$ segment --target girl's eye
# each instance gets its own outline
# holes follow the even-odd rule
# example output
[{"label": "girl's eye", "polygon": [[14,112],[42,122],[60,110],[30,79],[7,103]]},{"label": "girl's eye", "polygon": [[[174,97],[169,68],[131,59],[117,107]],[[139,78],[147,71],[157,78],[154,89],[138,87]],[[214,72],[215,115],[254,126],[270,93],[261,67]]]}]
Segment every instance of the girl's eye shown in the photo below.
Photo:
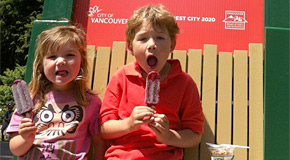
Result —
[{"label": "girl's eye", "polygon": [[76,55],[72,53],[68,53],[67,56],[70,57],[74,57]]},{"label": "girl's eye", "polygon": [[56,59],[56,56],[54,55],[49,55],[51,56],[47,56],[47,59]]}]

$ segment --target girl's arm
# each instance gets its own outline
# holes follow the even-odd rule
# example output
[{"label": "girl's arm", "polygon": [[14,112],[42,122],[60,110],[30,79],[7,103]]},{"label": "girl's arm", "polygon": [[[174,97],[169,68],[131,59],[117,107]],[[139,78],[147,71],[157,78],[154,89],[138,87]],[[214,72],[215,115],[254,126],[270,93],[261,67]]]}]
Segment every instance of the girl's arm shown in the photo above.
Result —
[{"label": "girl's arm", "polygon": [[34,138],[35,140],[36,128],[34,124],[31,119],[27,118],[25,118],[21,120],[21,124],[19,126],[18,133],[12,133],[11,137],[12,137],[9,143],[10,149],[13,154],[17,156],[21,156],[25,154],[26,154],[33,144]]}]

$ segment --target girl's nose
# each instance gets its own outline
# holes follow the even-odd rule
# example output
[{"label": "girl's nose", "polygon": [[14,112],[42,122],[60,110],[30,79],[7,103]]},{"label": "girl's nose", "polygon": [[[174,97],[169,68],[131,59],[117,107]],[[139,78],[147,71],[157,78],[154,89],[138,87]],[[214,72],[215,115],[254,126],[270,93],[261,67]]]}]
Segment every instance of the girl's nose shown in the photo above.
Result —
[{"label": "girl's nose", "polygon": [[61,66],[66,64],[65,59],[60,57],[60,58],[57,59],[56,65]]}]

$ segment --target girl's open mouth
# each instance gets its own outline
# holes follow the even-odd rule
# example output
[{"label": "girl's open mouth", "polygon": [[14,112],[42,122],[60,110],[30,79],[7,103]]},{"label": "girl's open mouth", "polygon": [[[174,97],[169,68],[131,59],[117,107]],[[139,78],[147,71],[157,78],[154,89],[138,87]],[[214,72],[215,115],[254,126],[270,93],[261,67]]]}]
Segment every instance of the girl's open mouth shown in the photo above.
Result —
[{"label": "girl's open mouth", "polygon": [[152,69],[156,68],[158,63],[158,59],[153,55],[151,55],[147,57],[147,63],[150,69]]},{"label": "girl's open mouth", "polygon": [[64,76],[68,75],[68,71],[62,70],[56,72],[56,76],[62,77],[66,77]]}]

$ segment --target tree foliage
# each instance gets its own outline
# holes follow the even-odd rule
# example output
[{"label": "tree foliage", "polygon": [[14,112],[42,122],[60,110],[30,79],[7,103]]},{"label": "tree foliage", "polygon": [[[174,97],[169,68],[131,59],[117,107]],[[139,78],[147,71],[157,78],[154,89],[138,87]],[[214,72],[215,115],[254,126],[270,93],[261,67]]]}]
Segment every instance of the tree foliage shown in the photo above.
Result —
[{"label": "tree foliage", "polygon": [[1,29],[0,45],[1,51],[1,65],[0,69],[2,74],[5,68],[14,69],[17,63],[23,67],[26,63],[26,59],[28,52],[32,25],[32,21],[41,19],[43,7],[44,0],[33,0],[35,1],[27,0],[0,0],[0,13],[1,17],[0,21]]},{"label": "tree foliage", "polygon": [[6,105],[10,102],[14,102],[14,100],[12,92],[11,87],[15,80],[20,79],[24,79],[25,71],[26,67],[24,66],[16,65],[15,69],[14,70],[6,69],[6,71],[4,71],[3,75],[0,75],[0,79],[3,83],[3,85],[0,85],[0,116],[2,116],[7,110],[7,109]]}]

